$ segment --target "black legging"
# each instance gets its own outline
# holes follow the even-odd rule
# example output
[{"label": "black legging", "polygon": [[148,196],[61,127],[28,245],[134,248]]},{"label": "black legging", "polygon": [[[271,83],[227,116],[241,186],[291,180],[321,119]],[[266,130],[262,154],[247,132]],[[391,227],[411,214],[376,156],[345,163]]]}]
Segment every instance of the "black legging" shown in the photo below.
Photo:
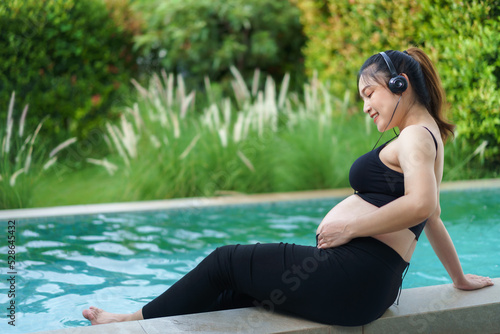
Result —
[{"label": "black legging", "polygon": [[163,293],[145,306],[142,311],[144,319],[252,306],[261,306],[270,310],[284,310],[314,321],[329,324],[355,326],[366,324],[380,317],[395,300],[402,282],[402,275],[408,264],[392,249],[375,238],[355,238],[347,244],[339,247],[322,250],[315,247],[283,243],[275,244],[236,245],[219,247],[192,270]]}]

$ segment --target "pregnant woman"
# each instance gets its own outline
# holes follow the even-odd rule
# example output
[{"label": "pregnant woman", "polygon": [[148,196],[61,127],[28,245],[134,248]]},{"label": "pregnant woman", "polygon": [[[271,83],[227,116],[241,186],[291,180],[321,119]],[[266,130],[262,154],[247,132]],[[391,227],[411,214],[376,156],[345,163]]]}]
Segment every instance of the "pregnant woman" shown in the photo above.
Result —
[{"label": "pregnant woman", "polygon": [[83,311],[83,316],[95,324],[126,321],[260,305],[272,310],[283,310],[311,320],[327,324],[351,326],[364,325],[380,317],[395,301],[420,234],[424,230],[434,250],[449,274],[456,288],[466,290],[477,289],[494,284],[488,277],[464,274],[452,241],[440,217],[439,190],[443,172],[444,142],[452,133],[454,126],[445,120],[443,110],[445,98],[439,77],[429,57],[419,48],[412,48],[407,51],[387,51],[371,56],[359,71],[359,93],[364,102],[363,111],[370,116],[380,132],[397,127],[400,132],[396,137],[358,158],[351,167],[349,179],[355,192],[331,209],[317,228],[316,247],[283,243],[224,246],[216,249],[196,267],[159,296],[133,314],[113,314],[94,307]]}]

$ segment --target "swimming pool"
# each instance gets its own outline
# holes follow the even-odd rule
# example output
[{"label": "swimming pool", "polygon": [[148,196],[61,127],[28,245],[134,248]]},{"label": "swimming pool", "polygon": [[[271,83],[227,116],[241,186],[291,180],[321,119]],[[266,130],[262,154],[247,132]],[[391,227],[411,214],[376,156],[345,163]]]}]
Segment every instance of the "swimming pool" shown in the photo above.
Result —
[{"label": "swimming pool", "polygon": [[[81,315],[81,310],[93,304],[113,312],[133,312],[160,293],[191,269],[216,247],[224,244],[287,241],[314,246],[316,227],[320,220],[340,198],[326,199],[166,210],[161,211],[17,220],[16,258],[17,262],[16,300],[17,306],[16,327],[9,326],[5,315],[0,322],[0,332],[19,333],[88,325]],[[500,188],[460,191],[444,191],[441,196],[442,216],[458,250],[465,272],[500,278],[499,256],[500,246]],[[448,276],[433,252],[426,238],[422,235],[402,288],[450,283]],[[8,291],[6,255],[5,256],[0,259],[2,271],[1,290]],[[1,293],[0,304],[7,305],[9,299],[6,293]],[[1,253],[7,255],[8,249],[2,241]]]}]

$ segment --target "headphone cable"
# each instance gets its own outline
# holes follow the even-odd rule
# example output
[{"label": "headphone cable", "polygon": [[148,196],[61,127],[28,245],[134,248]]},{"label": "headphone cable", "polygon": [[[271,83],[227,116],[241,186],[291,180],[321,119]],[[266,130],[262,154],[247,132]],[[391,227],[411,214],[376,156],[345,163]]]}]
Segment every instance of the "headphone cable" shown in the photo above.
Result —
[{"label": "headphone cable", "polygon": [[[372,149],[372,151],[373,151],[379,142],[385,132],[387,128],[391,122],[395,114],[397,108],[401,100],[402,96],[402,94],[401,94],[395,107],[389,122],[387,124],[376,143]],[[393,130],[397,138],[398,135],[393,127]]]}]

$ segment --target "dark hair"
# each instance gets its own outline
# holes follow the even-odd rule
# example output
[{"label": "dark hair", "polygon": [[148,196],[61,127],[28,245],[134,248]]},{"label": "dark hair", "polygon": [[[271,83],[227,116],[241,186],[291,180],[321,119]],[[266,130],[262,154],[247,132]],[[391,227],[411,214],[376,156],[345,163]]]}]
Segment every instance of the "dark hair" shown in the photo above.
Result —
[{"label": "dark hair", "polygon": [[[405,53],[398,51],[390,50],[385,52],[391,60],[398,74],[403,72],[407,75],[415,93],[417,102],[425,106],[438,125],[442,139],[445,141],[451,135],[453,136],[454,125],[447,120],[445,116],[445,108],[446,100],[445,93],[438,74],[433,64],[427,55],[419,48],[413,47],[408,49]],[[358,74],[358,79],[362,75],[372,78],[377,82],[387,84],[391,76],[388,67],[381,54],[375,54],[365,61]]]}]

